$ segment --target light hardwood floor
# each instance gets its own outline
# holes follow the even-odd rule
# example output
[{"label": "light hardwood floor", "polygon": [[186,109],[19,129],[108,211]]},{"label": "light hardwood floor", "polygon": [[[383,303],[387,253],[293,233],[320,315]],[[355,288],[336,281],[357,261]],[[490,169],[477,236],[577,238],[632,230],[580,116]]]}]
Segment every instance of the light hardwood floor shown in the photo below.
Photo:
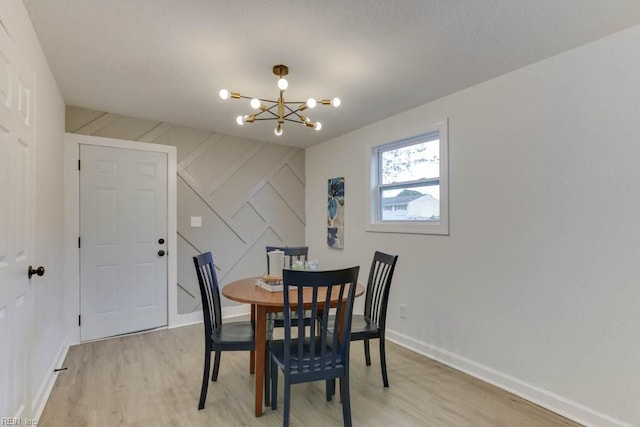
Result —
[{"label": "light hardwood floor", "polygon": [[[205,409],[197,411],[203,363],[203,332],[201,325],[156,331],[78,345],[70,348],[64,365],[69,369],[60,373],[38,426],[282,426],[282,391],[279,392],[279,407],[275,412],[266,407],[262,418],[253,417],[253,377],[249,373],[248,352],[223,352],[218,381],[210,384]],[[386,389],[382,386],[377,346],[374,340],[371,366],[365,366],[362,342],[352,343],[351,386],[353,425],[358,426],[510,426],[576,426],[579,425],[504,391],[390,342],[387,347],[390,388]],[[342,415],[339,398],[327,403],[324,397],[324,382],[292,385],[291,426],[342,426]]]}]

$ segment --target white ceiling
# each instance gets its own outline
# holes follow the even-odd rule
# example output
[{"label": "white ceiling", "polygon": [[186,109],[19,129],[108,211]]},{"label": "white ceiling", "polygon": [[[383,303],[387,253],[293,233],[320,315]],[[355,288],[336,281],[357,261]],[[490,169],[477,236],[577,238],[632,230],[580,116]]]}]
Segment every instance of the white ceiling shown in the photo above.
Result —
[{"label": "white ceiling", "polygon": [[[67,105],[150,119],[264,141],[306,147],[325,141],[370,123],[640,23],[640,0],[631,0],[279,0],[23,0]],[[277,98],[276,79],[271,66],[282,63],[290,67],[286,100],[340,96],[342,107],[318,107],[307,114],[324,125],[320,132],[287,122],[282,137],[273,135],[274,121],[237,126],[234,117],[251,112],[247,101],[222,101],[217,94],[222,87],[247,95],[268,98]]]}]

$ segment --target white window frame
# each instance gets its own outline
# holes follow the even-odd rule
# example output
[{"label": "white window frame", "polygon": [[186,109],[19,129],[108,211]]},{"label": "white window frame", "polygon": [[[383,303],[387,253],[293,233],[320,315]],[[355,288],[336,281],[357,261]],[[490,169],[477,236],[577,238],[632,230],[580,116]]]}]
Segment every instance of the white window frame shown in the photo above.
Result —
[{"label": "white window frame", "polygon": [[[446,120],[427,127],[421,134],[374,146],[368,149],[368,162],[370,169],[370,188],[368,192],[369,219],[365,230],[372,232],[449,235],[449,206],[448,165],[448,128]],[[436,221],[381,221],[378,216],[380,209],[380,201],[379,197],[381,184],[379,182],[380,177],[378,153],[380,149],[388,149],[392,147],[405,145],[412,142],[417,143],[432,138],[439,139],[440,159],[439,177],[440,193],[440,219]]]}]

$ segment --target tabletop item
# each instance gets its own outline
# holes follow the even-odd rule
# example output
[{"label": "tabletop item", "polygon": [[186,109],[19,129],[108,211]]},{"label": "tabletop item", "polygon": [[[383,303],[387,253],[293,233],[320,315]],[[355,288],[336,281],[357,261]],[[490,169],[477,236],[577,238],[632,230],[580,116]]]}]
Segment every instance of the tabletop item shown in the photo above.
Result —
[{"label": "tabletop item", "polygon": [[268,269],[269,275],[282,277],[282,273],[284,266],[285,252],[281,250],[274,250],[267,252],[268,260]]},{"label": "tabletop item", "polygon": [[305,266],[306,262],[302,260],[295,260],[291,265],[291,269],[294,270],[299,270],[297,271],[305,270]]},{"label": "tabletop item", "polygon": [[261,288],[266,290],[270,292],[283,292],[283,286],[282,277],[280,276],[265,275],[260,278],[256,279],[256,284]]},{"label": "tabletop item", "polygon": [[307,261],[301,260],[295,260],[291,265],[291,269],[294,270],[300,271],[304,270],[309,271],[314,271],[318,270],[319,263],[318,260]]}]

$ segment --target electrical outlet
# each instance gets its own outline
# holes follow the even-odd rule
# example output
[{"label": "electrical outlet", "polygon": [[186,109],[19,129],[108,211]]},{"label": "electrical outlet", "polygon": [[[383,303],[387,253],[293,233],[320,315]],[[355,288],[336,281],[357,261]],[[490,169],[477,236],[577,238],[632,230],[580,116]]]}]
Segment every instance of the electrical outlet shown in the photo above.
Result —
[{"label": "electrical outlet", "polygon": [[400,305],[400,318],[402,318],[406,319],[407,317],[407,306],[405,305]]}]

